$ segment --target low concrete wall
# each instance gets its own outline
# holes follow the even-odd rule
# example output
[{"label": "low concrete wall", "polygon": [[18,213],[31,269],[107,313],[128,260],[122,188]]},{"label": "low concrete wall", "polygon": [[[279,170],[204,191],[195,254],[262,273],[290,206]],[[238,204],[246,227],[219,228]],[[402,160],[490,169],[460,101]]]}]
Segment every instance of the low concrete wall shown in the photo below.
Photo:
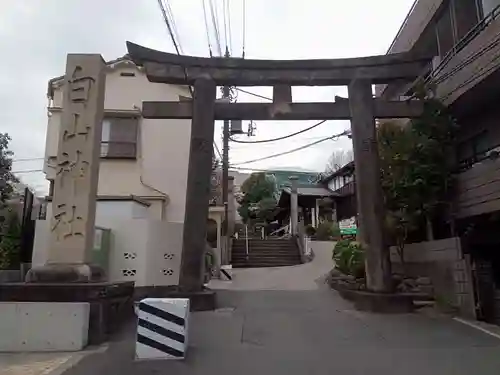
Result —
[{"label": "low concrete wall", "polygon": [[337,241],[310,241],[310,246],[315,253],[318,252],[330,252],[331,255],[336,242]]},{"label": "low concrete wall", "polygon": [[87,344],[88,340],[90,303],[25,302],[0,302],[0,352],[66,351],[81,351]]},{"label": "low concrete wall", "polygon": [[20,270],[0,270],[0,283],[18,282],[22,281],[21,272]]},{"label": "low concrete wall", "polygon": [[475,313],[472,278],[469,259],[464,255],[462,251],[460,238],[455,237],[441,240],[409,244],[405,246],[404,253],[405,267],[402,266],[400,257],[395,247],[391,247],[391,260],[393,268],[393,272],[400,272],[412,277],[430,277],[434,290],[435,297],[450,304],[458,309],[461,315],[469,317],[474,317]]},{"label": "low concrete wall", "polygon": [[[120,281],[134,281],[136,286],[169,285],[178,285],[182,246],[183,224],[157,220],[143,219],[131,219],[125,220],[115,217],[101,217],[97,224],[101,227],[111,229],[111,246],[109,254],[109,267],[106,271],[109,281],[115,282]],[[38,220],[36,226],[35,240],[33,256],[33,266],[45,264],[47,257],[49,230],[49,220]]]}]

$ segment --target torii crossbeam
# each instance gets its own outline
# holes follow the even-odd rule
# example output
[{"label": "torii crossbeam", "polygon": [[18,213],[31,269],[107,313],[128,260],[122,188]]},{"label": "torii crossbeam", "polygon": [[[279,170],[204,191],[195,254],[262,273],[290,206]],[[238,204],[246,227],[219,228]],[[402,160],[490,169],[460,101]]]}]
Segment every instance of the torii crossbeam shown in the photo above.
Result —
[{"label": "torii crossbeam", "polygon": [[[152,82],[195,86],[193,102],[143,102],[143,114],[144,118],[167,119],[192,119],[191,137],[181,269],[179,285],[184,290],[199,290],[202,285],[202,269],[208,207],[214,120],[235,119],[274,120],[350,119],[354,147],[357,197],[362,240],[366,245],[366,272],[368,289],[379,292],[388,292],[392,290],[390,263],[388,247],[384,237],[384,211],[375,123],[375,118],[407,118],[418,117],[422,113],[423,103],[416,101],[388,101],[373,99],[372,85],[394,82],[411,82],[418,78],[431,62],[431,58],[417,58],[407,53],[368,57],[341,59],[304,60],[245,60],[237,58],[207,58],[175,55],[146,48],[127,41],[129,55],[136,64],[144,67],[148,80]],[[216,103],[216,86],[274,86],[273,103]],[[341,99],[331,103],[292,103],[290,86],[333,86],[348,85],[349,99]]]}]

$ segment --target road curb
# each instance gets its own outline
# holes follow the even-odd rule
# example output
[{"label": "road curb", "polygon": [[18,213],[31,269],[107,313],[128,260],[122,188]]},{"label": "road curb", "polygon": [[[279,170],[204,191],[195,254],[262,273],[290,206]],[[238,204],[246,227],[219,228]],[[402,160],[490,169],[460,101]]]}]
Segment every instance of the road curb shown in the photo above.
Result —
[{"label": "road curb", "polygon": [[476,321],[472,321],[457,317],[454,317],[453,320],[485,333],[500,340],[500,327],[494,326],[487,323],[480,322]]},{"label": "road curb", "polygon": [[76,353],[69,358],[64,362],[60,364],[56,367],[52,369],[47,370],[40,373],[37,375],[62,375],[68,370],[77,365],[81,360],[90,355],[99,353],[103,353],[108,350],[109,346],[108,342],[97,346],[88,348]]}]

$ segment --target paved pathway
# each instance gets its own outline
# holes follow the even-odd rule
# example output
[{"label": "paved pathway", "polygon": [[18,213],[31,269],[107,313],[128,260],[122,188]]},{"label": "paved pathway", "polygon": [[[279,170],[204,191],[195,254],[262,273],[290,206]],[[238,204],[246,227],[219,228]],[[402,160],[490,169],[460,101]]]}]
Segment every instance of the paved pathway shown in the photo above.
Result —
[{"label": "paved pathway", "polygon": [[134,361],[134,326],[115,342],[111,343],[107,352],[88,356],[64,375],[88,375],[205,374],[271,375],[338,374],[458,375],[467,374],[496,375],[500,373],[500,340],[445,317],[428,317],[416,314],[400,315],[379,315],[356,312],[334,292],[317,282],[331,266],[330,250],[317,254],[314,262],[297,267],[249,270],[236,270],[234,283],[212,283],[220,290],[218,294],[220,308],[217,312],[196,313],[192,315],[189,356],[186,361]]}]

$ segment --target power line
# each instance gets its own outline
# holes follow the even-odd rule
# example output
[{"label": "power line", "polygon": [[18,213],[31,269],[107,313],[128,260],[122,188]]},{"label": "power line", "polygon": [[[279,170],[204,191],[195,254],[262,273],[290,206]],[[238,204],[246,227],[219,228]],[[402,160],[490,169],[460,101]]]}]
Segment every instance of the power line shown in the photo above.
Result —
[{"label": "power line", "polygon": [[232,38],[231,21],[230,0],[226,0],[227,7],[228,21],[228,28],[229,44],[231,55],[233,52]]},{"label": "power line", "polygon": [[[321,136],[301,137],[299,137],[291,138],[287,140],[287,144],[290,143],[290,144],[295,143],[300,143],[302,144],[306,142],[310,142],[321,139],[325,138],[325,135]],[[234,143],[232,147],[233,150],[244,151],[246,151],[253,147],[253,144]],[[268,148],[275,148],[277,144],[269,143],[259,144],[260,149],[258,150],[261,151],[265,146],[266,150]]]},{"label": "power line", "polygon": [[33,170],[28,170],[12,171],[11,173],[15,174],[26,173],[43,172],[43,169],[31,169]]},{"label": "power line", "polygon": [[180,51],[179,47],[175,38],[175,35],[172,28],[171,23],[168,16],[164,5],[162,0],[157,0],[159,6],[163,16],[165,24],[166,24],[171,40],[178,55],[180,55]]},{"label": "power line", "polygon": [[224,32],[225,46],[227,50],[228,48],[228,37],[227,18],[227,0],[223,0],[223,18]]},{"label": "power line", "polygon": [[301,130],[297,132],[283,136],[271,139],[263,140],[250,141],[246,141],[236,140],[232,138],[230,138],[230,140],[236,143],[253,144],[259,143],[263,143],[277,141],[293,137],[294,136],[304,133],[317,127],[326,122],[326,120],[323,120],[307,128]]},{"label": "power line", "polygon": [[178,31],[173,13],[169,0],[165,0],[166,9],[167,13],[169,16],[172,24],[172,28],[174,32],[175,37],[179,46],[180,51],[183,55],[184,54],[182,46],[180,37]]},{"label": "power line", "polygon": [[242,20],[242,57],[244,60],[245,56],[245,49],[246,29],[246,0],[243,0],[242,9],[243,9]]},{"label": "power line", "polygon": [[205,0],[200,0],[202,1],[204,17],[205,27],[207,40],[209,52],[210,57],[213,57],[212,48],[210,38],[208,22],[207,17],[206,7]]},{"label": "power line", "polygon": [[[279,167],[274,168],[270,169],[263,169],[248,167],[249,168],[241,167],[232,167],[229,169],[239,171],[247,171],[266,172],[273,172],[280,171],[287,172],[287,170],[280,170]],[[311,171],[309,172],[304,172],[302,173],[315,174],[319,174],[322,172],[315,171]]]},{"label": "power line", "polygon": [[[163,4],[162,0],[157,0],[159,6],[163,16],[165,22],[167,26],[168,31],[175,48],[177,55],[180,55],[180,50],[178,45],[176,41],[175,35],[173,31],[165,8]],[[190,85],[188,86],[191,97],[192,98],[194,99],[193,90],[193,89]],[[169,6],[170,15],[172,19],[172,24],[174,19],[172,10]],[[184,75],[187,82],[187,78],[188,80],[186,67],[184,67]]]},{"label": "power line", "polygon": [[221,160],[223,159],[222,155],[215,141],[213,141],[213,145],[218,155]]},{"label": "power line", "polygon": [[46,158],[42,157],[38,157],[36,158],[25,158],[13,159],[12,162],[21,162],[32,161],[43,160]]},{"label": "power line", "polygon": [[218,26],[217,13],[217,8],[214,9],[214,5],[212,0],[209,0],[210,11],[213,25],[216,37],[216,41],[218,49],[219,55],[220,56],[222,56],[222,49],[220,39],[220,35]]},{"label": "power line", "polygon": [[248,91],[240,88],[236,88],[236,90],[247,94],[250,95],[264,99],[271,101],[273,101],[273,99],[265,96]]},{"label": "power line", "polygon": [[339,137],[350,134],[350,131],[344,131],[344,132],[328,137],[324,138],[315,142],[307,144],[303,146],[290,150],[280,153],[271,155],[264,157],[243,162],[236,163],[231,165],[231,167],[240,165],[253,163],[255,162],[267,160],[273,158],[290,154],[313,146],[326,141],[328,140],[332,140]]}]

